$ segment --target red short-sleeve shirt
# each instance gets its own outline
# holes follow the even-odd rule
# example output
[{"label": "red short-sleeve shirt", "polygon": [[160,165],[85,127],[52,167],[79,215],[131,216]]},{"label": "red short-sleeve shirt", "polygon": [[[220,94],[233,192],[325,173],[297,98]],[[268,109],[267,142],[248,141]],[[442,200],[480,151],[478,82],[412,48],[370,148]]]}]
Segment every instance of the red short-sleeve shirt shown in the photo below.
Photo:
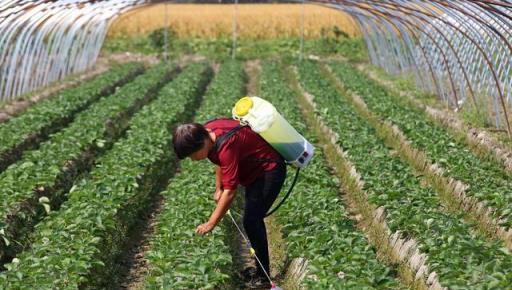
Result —
[{"label": "red short-sleeve shirt", "polygon": [[[282,157],[260,136],[248,127],[244,127],[238,131],[224,142],[219,151],[212,150],[208,156],[209,160],[221,168],[222,176],[221,183],[224,189],[235,189],[239,184],[246,186],[250,184],[257,178],[263,175],[264,172],[267,172],[275,168],[277,162],[269,161],[261,161],[261,159],[272,160],[280,160]],[[238,121],[231,119],[216,119],[205,124],[205,128],[210,129],[218,138],[240,124]]]}]

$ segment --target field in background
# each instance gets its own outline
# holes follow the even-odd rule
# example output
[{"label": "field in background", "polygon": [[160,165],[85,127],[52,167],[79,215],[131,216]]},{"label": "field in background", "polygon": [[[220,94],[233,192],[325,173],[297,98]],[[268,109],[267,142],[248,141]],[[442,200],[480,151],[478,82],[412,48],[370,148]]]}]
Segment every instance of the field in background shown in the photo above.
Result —
[{"label": "field in background", "polygon": [[[300,36],[300,26],[303,6],[296,4],[239,4],[238,9],[238,33],[241,38],[256,39],[262,39],[287,38]],[[231,36],[233,23],[234,5],[228,4],[167,4],[168,22],[172,29],[174,35],[180,38],[222,38]],[[329,34],[345,34],[349,36],[359,36],[360,33],[356,24],[352,18],[343,12],[316,5],[305,5],[305,37],[310,38],[325,37]],[[109,30],[108,37],[113,38],[121,36],[135,37],[145,35],[157,29],[165,26],[166,20],[166,4],[158,4],[135,9],[124,14],[115,21]]]}]

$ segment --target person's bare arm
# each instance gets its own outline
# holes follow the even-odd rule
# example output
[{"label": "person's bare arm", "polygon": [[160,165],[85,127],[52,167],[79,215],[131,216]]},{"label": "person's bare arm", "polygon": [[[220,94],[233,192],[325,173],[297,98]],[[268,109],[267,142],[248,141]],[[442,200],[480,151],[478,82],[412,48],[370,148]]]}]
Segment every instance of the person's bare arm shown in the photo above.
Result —
[{"label": "person's bare arm", "polygon": [[[224,146],[226,151],[222,154],[222,159],[219,155],[220,162],[220,166],[216,172],[216,187],[218,182],[222,188],[222,191],[218,200],[216,207],[207,222],[202,224],[197,227],[196,232],[200,234],[205,234],[211,231],[218,224],[229,208],[236,194],[236,188],[238,184],[238,179],[239,151],[240,142],[234,142]],[[229,176],[228,180],[222,180]]]},{"label": "person's bare arm", "polygon": [[215,226],[219,223],[222,218],[226,213],[234,199],[236,195],[236,190],[226,189],[222,193],[215,209],[209,218],[208,222],[202,224],[197,227],[196,233],[201,234],[205,234],[213,230]]}]

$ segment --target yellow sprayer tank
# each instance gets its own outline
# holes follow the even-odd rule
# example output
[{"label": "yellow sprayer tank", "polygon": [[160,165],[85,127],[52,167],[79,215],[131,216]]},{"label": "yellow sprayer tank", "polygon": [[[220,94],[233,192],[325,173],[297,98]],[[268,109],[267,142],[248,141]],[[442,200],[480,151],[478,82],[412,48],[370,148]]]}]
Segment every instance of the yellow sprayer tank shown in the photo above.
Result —
[{"label": "yellow sprayer tank", "polygon": [[241,125],[247,125],[264,139],[275,149],[279,152],[288,163],[296,167],[304,167],[311,159],[315,148],[287,122],[271,103],[259,97],[254,96],[252,97],[244,97],[238,101],[232,111],[233,118],[240,121]]}]

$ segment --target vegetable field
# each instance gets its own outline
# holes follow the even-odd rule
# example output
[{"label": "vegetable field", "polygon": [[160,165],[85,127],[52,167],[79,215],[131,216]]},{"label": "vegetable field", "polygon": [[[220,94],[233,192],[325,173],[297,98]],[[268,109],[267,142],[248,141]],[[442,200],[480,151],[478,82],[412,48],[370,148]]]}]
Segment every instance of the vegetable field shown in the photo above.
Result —
[{"label": "vegetable field", "polygon": [[[165,14],[166,3],[149,4],[125,13],[122,7],[142,5],[146,1],[116,2],[109,3],[120,17],[111,31],[93,35],[100,44],[107,35],[152,33],[156,29],[155,54],[144,55],[129,51],[114,55],[104,47],[105,69],[94,77],[69,86],[0,122],[0,290],[157,289],[249,289],[239,274],[250,251],[227,216],[207,235],[196,234],[196,227],[208,220],[215,207],[215,167],[208,161],[179,160],[173,152],[172,133],[179,124],[232,116],[233,105],[242,97],[256,95],[272,103],[281,115],[316,148],[312,160],[302,171],[291,195],[267,222],[272,280],[284,290],[319,289],[512,290],[512,150],[509,119],[511,89],[508,45],[499,46],[492,37],[475,42],[451,35],[454,31],[469,38],[489,30],[511,37],[502,24],[511,16],[509,1],[433,1],[429,4],[423,1],[334,1],[316,1],[326,6],[304,6],[326,17],[323,22],[305,21],[306,38],[319,38],[317,45],[329,45],[322,55],[309,54],[301,36],[299,3],[271,6],[251,4],[240,10],[245,28],[237,31],[250,42],[293,35],[298,42],[286,42],[286,50],[254,49],[248,53],[236,45],[236,34],[231,34],[232,19],[221,13],[239,6],[175,4],[172,14]],[[173,15],[170,24],[179,38],[222,38],[230,53],[206,46],[196,51],[168,53],[169,34],[163,35],[164,15]],[[0,5],[0,18],[6,19],[24,10],[46,14],[20,0]],[[242,221],[244,188],[239,185],[231,211],[237,223]],[[355,45],[349,50],[330,50],[343,40],[365,42],[368,56]],[[325,28],[334,25],[347,26],[331,40],[320,39]],[[0,71],[4,71],[3,62],[19,52],[5,49],[0,35]],[[399,72],[416,81],[418,88],[401,87]],[[288,167],[288,176],[275,205],[291,185],[295,169]],[[409,17],[432,18],[437,21],[412,25]],[[53,1],[48,7],[67,10],[72,4]],[[95,1],[85,1],[77,7],[92,13]],[[43,34],[36,36],[49,44],[60,40]],[[468,120],[467,116],[487,122],[480,127]],[[483,108],[471,103],[471,96],[486,104]],[[0,93],[8,78],[0,75]],[[95,62],[98,55],[77,57]],[[425,39],[411,32],[419,30],[429,38]],[[44,60],[42,46],[34,51]],[[71,27],[69,33],[89,26]],[[386,73],[371,66],[369,62],[385,69]],[[450,18],[442,12],[453,8]],[[0,31],[14,34],[0,24]],[[61,37],[69,45],[74,38]],[[189,12],[199,10],[203,18]],[[466,12],[464,18],[453,11]]]},{"label": "vegetable field", "polygon": [[[467,194],[486,201],[486,206],[498,209],[489,218],[500,218],[499,226],[508,227],[508,194],[491,194],[493,184],[509,189],[510,177],[496,160],[473,154],[466,144],[439,125],[374,83],[347,63],[306,61],[301,64],[270,60],[261,62],[258,76],[248,76],[241,61],[222,62],[214,72],[210,63],[201,62],[185,65],[161,64],[145,69],[136,63],[117,67],[80,87],[81,92],[103,92],[78,101],[76,95],[64,92],[57,98],[38,104],[0,128],[6,132],[14,125],[41,137],[27,140],[11,138],[29,145],[15,149],[21,152],[1,173],[2,195],[1,251],[4,270],[0,274],[2,289],[111,289],[123,284],[126,274],[121,263],[140,218],[152,210],[155,197],[161,204],[145,242],[144,265],[136,286],[141,289],[212,289],[238,287],[229,240],[236,237],[223,224],[204,238],[194,234],[194,226],[207,216],[212,208],[213,168],[206,162],[176,161],[171,150],[170,133],[174,125],[193,119],[202,122],[216,116],[228,116],[235,101],[245,93],[249,78],[254,79],[260,96],[272,102],[292,124],[319,148],[311,165],[305,170],[292,196],[276,214],[285,239],[288,264],[301,258],[303,276],[288,279],[287,285],[312,289],[389,289],[439,287],[454,289],[505,289],[510,285],[512,260],[506,241],[483,230],[462,208],[452,206],[436,183],[422,174],[400,151],[410,147],[393,144],[382,130],[386,124],[395,124],[412,147],[424,153],[430,161],[446,169],[438,178],[449,177],[470,184]],[[71,118],[55,121],[45,114],[46,128],[20,124],[38,116],[50,102]],[[440,136],[445,136],[448,146],[441,146]],[[480,178],[486,178],[485,186],[478,186]],[[116,86],[116,90],[104,91],[109,86]],[[428,134],[437,134],[437,142]]]}]

